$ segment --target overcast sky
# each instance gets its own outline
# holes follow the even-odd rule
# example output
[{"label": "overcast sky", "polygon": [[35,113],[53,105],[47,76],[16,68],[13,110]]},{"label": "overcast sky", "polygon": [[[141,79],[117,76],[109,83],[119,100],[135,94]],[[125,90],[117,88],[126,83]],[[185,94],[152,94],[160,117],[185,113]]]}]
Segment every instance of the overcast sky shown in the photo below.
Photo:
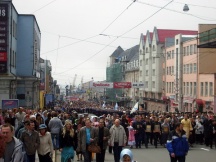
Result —
[{"label": "overcast sky", "polygon": [[[80,85],[82,76],[84,82],[90,81],[92,77],[96,81],[102,81],[106,79],[106,68],[109,63],[109,57],[116,48],[120,46],[125,50],[139,44],[139,40],[141,33],[146,34],[148,29],[151,33],[155,26],[159,29],[173,29],[198,30],[198,24],[216,24],[216,0],[176,0],[172,1],[168,0],[139,0],[135,2],[131,0],[13,0],[14,6],[19,14],[34,14],[37,20],[41,33],[41,57],[51,61],[53,78],[61,85],[72,84],[75,74],[77,74],[76,85]],[[186,2],[190,9],[188,12],[183,12],[183,7]]]}]

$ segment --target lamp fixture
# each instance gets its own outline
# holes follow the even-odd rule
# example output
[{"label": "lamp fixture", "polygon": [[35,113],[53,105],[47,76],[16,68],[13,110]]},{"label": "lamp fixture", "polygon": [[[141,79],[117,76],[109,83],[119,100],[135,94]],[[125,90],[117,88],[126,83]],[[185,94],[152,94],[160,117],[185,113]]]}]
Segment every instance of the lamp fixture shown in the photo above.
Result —
[{"label": "lamp fixture", "polygon": [[187,4],[185,4],[183,8],[184,13],[185,12],[189,11],[189,8]]}]

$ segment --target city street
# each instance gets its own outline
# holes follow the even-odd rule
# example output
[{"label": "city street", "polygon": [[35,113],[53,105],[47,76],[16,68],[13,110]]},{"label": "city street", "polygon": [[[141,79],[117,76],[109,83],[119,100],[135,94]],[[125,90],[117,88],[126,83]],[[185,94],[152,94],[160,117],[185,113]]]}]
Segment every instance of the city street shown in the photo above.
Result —
[{"label": "city street", "polygon": [[[163,148],[159,146],[156,150],[153,146],[149,146],[149,147],[147,150],[143,145],[141,149],[132,149],[132,150],[134,156],[134,160],[138,161],[139,162],[170,162],[168,152],[165,148]],[[190,150],[186,158],[186,162],[201,162],[206,161],[211,162],[215,162],[216,158],[215,153],[216,155],[216,150],[215,148],[211,149],[210,148],[203,145],[196,145]],[[109,154],[107,150],[105,161],[108,162],[112,162],[114,161],[113,154]],[[58,150],[57,155],[57,160],[52,162],[58,162],[62,161],[60,159],[61,154]],[[74,161],[77,161],[76,157]],[[94,158],[94,160],[93,162],[96,160]],[[38,162],[38,158],[37,161]]]}]

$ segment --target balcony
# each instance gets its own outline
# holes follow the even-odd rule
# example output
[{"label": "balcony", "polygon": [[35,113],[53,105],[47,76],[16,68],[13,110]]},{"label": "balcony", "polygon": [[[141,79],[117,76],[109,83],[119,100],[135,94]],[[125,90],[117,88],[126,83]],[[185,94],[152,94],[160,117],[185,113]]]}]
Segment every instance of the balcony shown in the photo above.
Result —
[{"label": "balcony", "polygon": [[210,30],[200,33],[199,32],[199,36],[198,40],[199,38],[199,43],[198,48],[216,48],[216,28]]}]

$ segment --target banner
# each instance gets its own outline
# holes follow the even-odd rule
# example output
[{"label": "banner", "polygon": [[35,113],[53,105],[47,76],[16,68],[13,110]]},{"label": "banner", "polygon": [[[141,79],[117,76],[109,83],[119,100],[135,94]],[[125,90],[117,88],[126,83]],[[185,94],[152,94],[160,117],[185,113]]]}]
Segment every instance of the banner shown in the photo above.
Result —
[{"label": "banner", "polygon": [[131,82],[113,82],[113,88],[131,88]]},{"label": "banner", "polygon": [[102,88],[113,88],[113,83],[111,82],[93,82],[93,87]]}]

